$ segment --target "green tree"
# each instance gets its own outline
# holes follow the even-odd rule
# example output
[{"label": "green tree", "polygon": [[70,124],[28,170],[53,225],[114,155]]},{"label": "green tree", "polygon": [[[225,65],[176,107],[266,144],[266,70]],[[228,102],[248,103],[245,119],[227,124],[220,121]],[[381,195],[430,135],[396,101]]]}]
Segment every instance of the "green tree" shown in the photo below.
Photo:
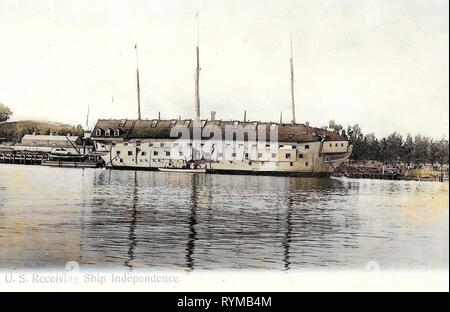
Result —
[{"label": "green tree", "polygon": [[401,158],[403,154],[403,139],[402,137],[399,133],[395,132],[393,134],[389,135],[387,139],[386,140],[386,161],[393,164],[397,163]]},{"label": "green tree", "polygon": [[415,149],[413,159],[414,164],[418,165],[420,164],[424,164],[430,161],[430,152],[431,148],[430,143],[430,139],[426,137],[422,137],[421,135],[417,135],[414,141],[415,145]]},{"label": "green tree", "polygon": [[0,102],[0,122],[3,122],[8,120],[13,113],[12,112],[9,107],[1,103]]},{"label": "green tree", "polygon": [[328,128],[329,130],[339,134],[343,128],[343,126],[339,124],[336,123],[334,119],[332,120],[330,120],[329,123]]},{"label": "green tree", "polygon": [[437,140],[432,142],[431,145],[431,157],[430,155],[433,164],[435,163],[439,163],[441,167],[441,169],[444,164],[449,164],[449,141],[445,139],[440,139],[442,140]]},{"label": "green tree", "polygon": [[360,160],[364,158],[364,152],[365,154],[364,147],[364,136],[358,124],[353,125],[355,126],[348,126],[346,134],[347,134],[347,138],[349,142],[349,143],[353,145],[353,159]]},{"label": "green tree", "polygon": [[413,139],[411,135],[409,134],[408,134],[404,143],[402,159],[403,163],[404,162],[409,166],[413,162],[414,158],[415,148],[415,144]]},{"label": "green tree", "polygon": [[367,151],[366,156],[367,154],[367,160],[379,160],[380,156],[380,145],[378,140],[375,136],[374,133],[371,133],[366,135],[364,140],[365,142],[365,147]]}]

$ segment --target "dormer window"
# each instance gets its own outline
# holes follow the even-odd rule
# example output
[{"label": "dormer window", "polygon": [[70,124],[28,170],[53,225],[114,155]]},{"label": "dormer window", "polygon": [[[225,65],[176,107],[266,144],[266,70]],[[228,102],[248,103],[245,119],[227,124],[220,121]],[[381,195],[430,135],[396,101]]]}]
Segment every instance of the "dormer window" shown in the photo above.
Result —
[{"label": "dormer window", "polygon": [[102,130],[101,129],[97,129],[96,131],[96,135],[99,136],[101,136],[102,132]]},{"label": "dormer window", "polygon": [[120,134],[120,130],[118,129],[117,128],[114,132],[114,136],[119,136]]},{"label": "dormer window", "polygon": [[110,136],[111,134],[111,130],[109,129],[107,129],[105,133],[106,136]]}]

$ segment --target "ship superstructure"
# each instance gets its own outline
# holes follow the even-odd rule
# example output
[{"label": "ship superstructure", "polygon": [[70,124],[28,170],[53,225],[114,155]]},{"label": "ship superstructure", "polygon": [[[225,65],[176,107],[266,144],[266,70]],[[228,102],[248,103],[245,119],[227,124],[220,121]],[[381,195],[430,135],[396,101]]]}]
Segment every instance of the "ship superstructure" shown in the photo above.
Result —
[{"label": "ship superstructure", "polygon": [[[352,149],[345,138],[334,132],[301,124],[290,124],[212,120],[98,120],[91,137],[94,142],[97,150],[102,152],[106,167],[117,169],[132,169],[155,170],[159,168],[189,168],[200,167],[211,173],[266,174],[273,175],[308,176],[329,176],[343,162],[350,156]],[[201,133],[201,139],[194,139],[197,131]]]}]

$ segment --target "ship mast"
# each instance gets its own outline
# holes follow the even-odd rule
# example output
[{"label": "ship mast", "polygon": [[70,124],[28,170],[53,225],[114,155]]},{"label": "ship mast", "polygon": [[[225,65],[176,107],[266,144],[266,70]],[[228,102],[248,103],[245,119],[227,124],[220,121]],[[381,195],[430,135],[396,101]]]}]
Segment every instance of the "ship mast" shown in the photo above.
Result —
[{"label": "ship mast", "polygon": [[138,60],[138,56],[137,43],[135,44],[136,56],[136,65],[137,83],[137,92],[138,110],[138,120],[141,120],[141,115],[140,98],[140,88],[139,77]]},{"label": "ship mast", "polygon": [[88,105],[87,115],[86,122],[86,130],[90,129],[89,128],[89,120],[90,106]]},{"label": "ship mast", "polygon": [[197,22],[197,36],[196,57],[196,63],[197,61],[195,80],[195,103],[196,119],[200,121],[200,108],[199,87],[199,76],[200,72],[199,55],[199,14],[198,9],[196,14]]},{"label": "ship mast", "polygon": [[292,109],[292,123],[294,124],[296,123],[295,110],[294,88],[294,77],[293,58],[293,51],[292,36],[292,32],[291,35],[290,41],[291,49],[290,65],[291,81],[291,91]]}]

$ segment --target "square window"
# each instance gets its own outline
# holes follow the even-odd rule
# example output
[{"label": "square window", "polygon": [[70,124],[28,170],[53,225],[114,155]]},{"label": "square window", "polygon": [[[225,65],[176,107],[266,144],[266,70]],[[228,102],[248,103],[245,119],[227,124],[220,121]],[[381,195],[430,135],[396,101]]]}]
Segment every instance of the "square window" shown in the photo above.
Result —
[{"label": "square window", "polygon": [[292,167],[293,166],[293,162],[290,162],[290,166]]},{"label": "square window", "polygon": [[305,145],[305,149],[309,149],[309,145]]},{"label": "square window", "polygon": [[286,159],[290,159],[291,158],[291,154],[290,153],[286,153]]},{"label": "square window", "polygon": [[167,151],[165,152],[166,156],[170,156],[170,151]]},{"label": "square window", "polygon": [[262,153],[258,153],[258,158],[262,158],[263,154],[262,156]]},{"label": "square window", "polygon": [[249,162],[249,165],[252,165],[252,162]]},{"label": "square window", "polygon": [[120,151],[116,151],[116,154],[119,155],[120,155]]},{"label": "square window", "polygon": [[303,154],[298,154],[298,158],[303,158]]},{"label": "square window", "polygon": [[272,158],[276,158],[277,156],[277,154],[276,153],[272,153],[271,156]]},{"label": "square window", "polygon": [[232,154],[232,157],[236,157],[236,153],[234,151]]},{"label": "square window", "polygon": [[146,156],[146,152],[141,152],[141,154],[142,156]]},{"label": "square window", "polygon": [[310,164],[307,162],[306,161],[305,166],[308,166]]},{"label": "square window", "polygon": [[156,151],[154,151],[153,155],[156,156],[158,156],[158,152]]},{"label": "square window", "polygon": [[133,152],[132,151],[128,151],[128,156],[134,155],[133,154]]}]

